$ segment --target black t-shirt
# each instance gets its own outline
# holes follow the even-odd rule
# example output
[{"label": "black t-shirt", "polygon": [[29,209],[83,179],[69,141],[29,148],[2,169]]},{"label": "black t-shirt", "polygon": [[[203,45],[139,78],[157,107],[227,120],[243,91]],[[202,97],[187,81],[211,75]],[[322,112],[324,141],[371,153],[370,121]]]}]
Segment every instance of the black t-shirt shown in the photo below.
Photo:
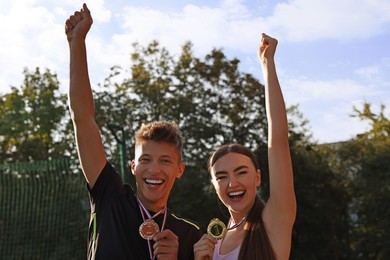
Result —
[{"label": "black t-shirt", "polygon": [[[108,162],[107,163],[99,176],[93,188],[89,189],[91,208],[91,215],[89,228],[88,245],[88,259],[107,259],[111,260],[124,259],[150,259],[148,246],[148,242],[141,237],[139,233],[139,227],[143,221],[137,201],[133,191],[129,185],[123,183],[120,176]],[[202,233],[198,226],[190,221],[176,217],[176,216],[168,211],[165,228],[170,230],[178,236],[179,242],[178,259],[188,260],[193,258],[193,246],[201,237]],[[164,213],[153,219],[161,228]]]}]

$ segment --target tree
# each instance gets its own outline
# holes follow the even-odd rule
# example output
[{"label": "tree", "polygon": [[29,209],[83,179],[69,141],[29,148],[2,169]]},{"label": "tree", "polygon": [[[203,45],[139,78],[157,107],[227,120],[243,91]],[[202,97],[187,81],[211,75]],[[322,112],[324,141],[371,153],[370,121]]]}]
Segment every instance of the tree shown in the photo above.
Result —
[{"label": "tree", "polygon": [[[216,196],[210,201],[209,187],[209,180],[206,164],[207,159],[213,148],[223,143],[236,142],[246,144],[255,150],[266,143],[266,118],[264,104],[264,88],[253,76],[239,71],[239,59],[228,59],[221,50],[214,49],[202,59],[195,57],[192,52],[192,45],[189,41],[183,45],[180,56],[173,56],[155,40],[148,45],[144,48],[137,43],[133,44],[134,51],[131,55],[132,65],[130,69],[131,75],[127,74],[126,70],[118,67],[113,67],[110,74],[104,82],[102,90],[94,92],[95,98],[96,118],[102,133],[109,157],[113,158],[117,155],[112,152],[116,144],[107,126],[111,121],[120,124],[131,137],[142,123],[154,120],[172,120],[178,123],[185,139],[184,154],[184,159],[188,166],[186,173],[180,181],[183,185],[175,185],[172,205],[182,205],[176,212],[187,214],[192,211],[183,209],[198,208],[201,201],[200,213],[194,219],[201,215],[206,223],[218,210]],[[128,163],[133,153],[134,140],[130,137],[127,144],[129,153]],[[195,183],[199,192],[189,192],[188,187]]]},{"label": "tree", "polygon": [[[187,167],[184,175],[173,188],[169,203],[170,207],[180,215],[194,219],[205,229],[211,218],[218,217],[226,221],[229,215],[210,188],[209,174],[206,163],[212,149],[224,143],[237,142],[248,146],[256,153],[262,172],[262,196],[266,201],[269,192],[267,159],[267,124],[264,101],[264,87],[256,78],[239,70],[239,59],[228,59],[221,49],[214,49],[203,58],[195,57],[192,51],[192,45],[189,41],[183,45],[180,55],[174,56],[154,41],[145,47],[135,43],[131,58],[132,64],[130,68],[112,67],[109,75],[99,87],[94,89],[96,120],[100,128],[107,156],[118,170],[120,165],[117,142],[110,129],[111,124],[118,125],[127,136],[127,161],[128,166],[134,153],[134,133],[143,123],[155,120],[175,120],[179,125],[185,138],[184,157]],[[356,110],[357,116],[372,119],[374,131],[364,134],[337,152],[329,146],[312,143],[308,123],[295,105],[288,109],[290,146],[293,160],[296,192],[298,203],[298,214],[293,233],[292,259],[339,259],[370,257],[369,250],[375,248],[379,255],[384,255],[385,249],[379,238],[386,237],[387,223],[383,221],[374,226],[369,224],[372,218],[368,217],[368,212],[376,212],[368,206],[374,204],[372,199],[364,195],[364,185],[375,183],[375,179],[361,173],[361,169],[373,169],[387,159],[388,121],[384,116],[372,114],[370,109]],[[71,122],[66,106],[66,96],[58,91],[59,82],[54,74],[47,70],[42,75],[38,68],[32,73],[26,70],[24,83],[20,89],[12,88],[10,93],[0,97],[0,120],[5,123],[0,126],[0,155],[2,160],[34,160],[54,158],[67,154],[77,158]],[[381,234],[377,238],[369,241],[360,239],[361,234]],[[380,140],[381,146],[363,147],[363,143]],[[384,204],[387,197],[376,191],[374,198]],[[371,162],[363,163],[368,154],[372,155]],[[353,158],[356,149],[360,150],[359,157]],[[359,255],[359,246],[365,252]],[[369,147],[371,152],[363,151]],[[134,178],[130,182],[134,187]]]},{"label": "tree", "polygon": [[370,104],[364,103],[362,109],[358,109],[354,106],[354,116],[370,123],[370,129],[366,132],[359,135],[352,140],[346,143],[339,149],[337,165],[339,169],[347,173],[351,183],[351,191],[353,194],[353,198],[351,202],[349,212],[352,224],[351,232],[352,236],[351,243],[351,249],[354,253],[354,259],[390,259],[390,253],[389,245],[390,237],[390,223],[387,218],[390,214],[390,143],[390,122],[389,118],[385,116],[385,105],[381,106],[380,112],[376,114],[372,112]]},{"label": "tree", "polygon": [[350,202],[350,196],[346,184],[345,176],[333,170],[329,162],[329,158],[333,152],[328,146],[319,146],[309,142],[306,146],[294,146],[291,148],[292,152],[292,159],[294,167],[294,172],[295,188],[297,200],[297,214],[296,221],[293,232],[293,238],[291,259],[351,259],[351,255],[349,245],[349,231],[350,227],[348,207]]},{"label": "tree", "polygon": [[66,95],[59,93],[59,83],[56,75],[47,70],[42,74],[38,68],[33,72],[29,72],[26,68],[24,71],[24,83],[20,88],[12,87],[11,92],[2,96],[0,100],[0,118],[2,123],[0,126],[0,157],[2,161],[20,160],[25,161],[42,160],[62,156],[67,153],[69,156],[72,152],[70,144],[75,142],[66,142],[73,138],[69,133],[70,124],[66,117]]}]

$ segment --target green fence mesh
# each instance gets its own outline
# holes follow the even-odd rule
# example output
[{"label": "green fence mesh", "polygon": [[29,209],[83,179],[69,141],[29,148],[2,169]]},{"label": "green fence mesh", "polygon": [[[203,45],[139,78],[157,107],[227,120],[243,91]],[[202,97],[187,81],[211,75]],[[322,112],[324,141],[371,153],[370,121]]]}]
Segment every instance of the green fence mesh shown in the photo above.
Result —
[{"label": "green fence mesh", "polygon": [[85,259],[87,245],[86,241],[89,216],[89,207],[88,196],[83,176],[76,166],[67,158],[54,160],[24,163],[0,164],[0,259]]}]

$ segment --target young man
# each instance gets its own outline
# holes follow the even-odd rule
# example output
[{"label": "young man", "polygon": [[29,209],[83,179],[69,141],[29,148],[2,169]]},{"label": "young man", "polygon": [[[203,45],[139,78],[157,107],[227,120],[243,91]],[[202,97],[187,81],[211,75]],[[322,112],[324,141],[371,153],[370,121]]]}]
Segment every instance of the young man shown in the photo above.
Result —
[{"label": "young man", "polygon": [[182,176],[185,166],[181,160],[182,138],[179,130],[176,124],[168,122],[153,122],[143,126],[136,134],[135,157],[131,165],[132,172],[136,179],[137,191],[135,195],[130,186],[123,184],[119,175],[107,161],[98,127],[94,118],[94,106],[87,65],[85,38],[92,24],[92,18],[89,10],[85,4],[82,9],[69,17],[65,24],[65,28],[70,50],[70,77],[69,102],[74,128],[80,164],[88,184],[91,206],[91,218],[89,230],[89,236],[88,259],[193,259],[193,246],[201,236],[201,232],[198,227],[190,222],[178,218],[169,212],[166,205],[172,187],[176,179]]}]

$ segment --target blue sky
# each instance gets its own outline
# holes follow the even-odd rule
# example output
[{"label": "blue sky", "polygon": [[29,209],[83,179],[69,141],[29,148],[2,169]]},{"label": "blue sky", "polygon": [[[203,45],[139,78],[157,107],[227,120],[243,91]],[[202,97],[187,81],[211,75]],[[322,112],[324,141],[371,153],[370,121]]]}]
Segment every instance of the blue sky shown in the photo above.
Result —
[{"label": "blue sky", "polygon": [[[386,115],[390,118],[390,0],[299,0],[281,1],[247,0],[194,1],[186,0],[135,0],[131,1],[117,0],[86,1],[92,13],[94,23],[87,39],[90,74],[93,88],[106,77],[111,66],[119,65],[129,69],[130,63],[131,43],[137,41],[144,46],[155,38],[173,54],[178,54],[183,43],[188,40],[194,43],[194,55],[202,57],[214,48],[221,48],[229,58],[238,57],[241,61],[241,70],[252,74],[263,82],[257,55],[257,48],[261,31],[279,39],[276,59],[279,76],[287,106],[299,104],[300,110],[309,122],[314,139],[320,143],[346,140],[367,129],[367,124],[350,117],[354,106],[360,108],[364,101],[371,103],[375,112],[379,112],[379,105],[386,104]],[[82,6],[82,2],[73,0],[42,1],[36,0],[0,0],[0,33],[1,37],[0,60],[0,94],[8,93],[10,86],[19,87],[23,82],[22,71],[26,67],[32,70],[36,67],[47,68],[58,74],[62,91],[66,92],[68,84],[68,50],[64,29],[64,23],[67,17]]]}]

